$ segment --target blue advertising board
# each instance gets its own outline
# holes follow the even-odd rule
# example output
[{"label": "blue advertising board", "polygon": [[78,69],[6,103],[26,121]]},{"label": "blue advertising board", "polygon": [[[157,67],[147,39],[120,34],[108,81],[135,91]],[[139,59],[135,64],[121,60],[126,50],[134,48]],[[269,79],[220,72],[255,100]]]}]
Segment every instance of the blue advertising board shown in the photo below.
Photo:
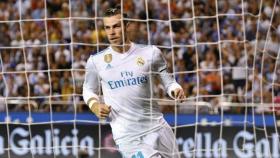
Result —
[{"label": "blue advertising board", "polygon": [[[254,124],[256,126],[274,127],[276,123],[275,120],[278,120],[272,115],[235,115],[231,114],[219,115],[213,115],[201,114],[197,115],[191,114],[176,114],[178,115],[170,114],[164,114],[164,117],[171,126],[177,126],[197,124],[198,123],[202,125],[214,125],[223,123],[226,126],[244,126],[245,123],[249,126]],[[9,122],[26,123],[30,121],[34,123],[45,123],[49,122],[66,123],[74,123],[72,122],[81,123],[98,123],[97,117],[91,113],[75,113],[77,114],[71,113],[44,113],[34,112],[30,113],[26,112],[14,112],[6,113],[2,112],[0,115],[0,122],[4,122],[9,119]]]}]

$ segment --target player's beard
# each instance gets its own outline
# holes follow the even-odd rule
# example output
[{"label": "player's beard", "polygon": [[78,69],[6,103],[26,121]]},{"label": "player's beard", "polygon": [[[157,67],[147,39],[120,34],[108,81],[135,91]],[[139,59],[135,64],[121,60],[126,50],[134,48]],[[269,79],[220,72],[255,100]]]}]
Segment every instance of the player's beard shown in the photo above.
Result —
[{"label": "player's beard", "polygon": [[[114,40],[111,40],[110,42],[112,46],[117,47],[121,47],[126,46],[124,45],[129,43],[129,40],[126,40],[126,41],[121,37]],[[128,39],[126,37],[123,38]]]},{"label": "player's beard", "polygon": [[118,38],[110,41],[111,45],[114,45],[112,46],[117,47],[122,46],[123,42],[123,39],[122,38]]}]

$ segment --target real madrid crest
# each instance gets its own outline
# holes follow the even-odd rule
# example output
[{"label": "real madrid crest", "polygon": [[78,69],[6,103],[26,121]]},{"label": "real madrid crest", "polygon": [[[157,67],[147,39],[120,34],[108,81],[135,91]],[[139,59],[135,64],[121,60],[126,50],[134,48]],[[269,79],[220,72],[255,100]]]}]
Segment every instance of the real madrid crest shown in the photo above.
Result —
[{"label": "real madrid crest", "polygon": [[138,66],[143,66],[145,63],[144,59],[141,57],[137,57],[136,62]]}]

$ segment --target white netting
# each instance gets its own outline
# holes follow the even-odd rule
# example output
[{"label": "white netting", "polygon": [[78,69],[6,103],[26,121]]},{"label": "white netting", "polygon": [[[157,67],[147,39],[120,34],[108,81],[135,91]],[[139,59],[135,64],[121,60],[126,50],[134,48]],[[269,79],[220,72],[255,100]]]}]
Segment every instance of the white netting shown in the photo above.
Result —
[{"label": "white netting", "polygon": [[[156,45],[161,49],[167,59],[169,71],[173,73],[177,80],[183,87],[188,98],[186,102],[177,105],[166,96],[162,84],[156,80],[154,84],[154,99],[159,101],[163,113],[172,115],[171,123],[175,133],[178,137],[178,144],[183,157],[279,157],[279,142],[277,117],[280,113],[279,105],[280,101],[280,71],[279,67],[280,41],[280,0],[80,0],[1,0],[0,5],[0,99],[1,125],[0,142],[0,156],[11,158],[21,155],[32,158],[46,155],[52,157],[68,156],[80,157],[79,151],[84,150],[91,151],[89,155],[98,157],[102,157],[102,150],[114,153],[113,146],[105,143],[110,134],[103,139],[102,125],[98,124],[97,131],[98,143],[93,146],[88,145],[92,141],[87,137],[82,137],[74,132],[84,133],[91,132],[80,129],[80,123],[94,124],[98,120],[85,118],[79,115],[89,111],[82,101],[82,85],[84,78],[84,66],[90,54],[98,52],[108,46],[108,42],[102,24],[103,11],[109,7],[118,4],[122,4],[122,10],[128,13],[129,18],[125,20],[133,22],[129,31],[130,38],[136,43]],[[231,125],[241,127],[244,135],[238,142],[239,153],[234,145],[225,147],[224,140],[230,130],[225,129]],[[70,139],[56,124],[66,122],[71,125],[71,141],[65,144],[60,143],[59,137]],[[50,144],[45,140],[42,146],[37,145],[40,141],[37,132],[33,134],[37,125],[47,126],[50,131],[44,131],[45,137],[51,139]],[[14,145],[11,141],[16,130],[23,132],[22,136],[30,145],[18,144]],[[216,128],[214,134],[217,141],[210,144],[206,141],[212,142],[209,133],[205,132],[204,125],[211,125]],[[181,134],[189,130],[193,132],[193,139],[186,139]],[[187,122],[182,114],[187,114],[194,120]],[[232,114],[239,114],[242,119],[234,119]],[[219,117],[213,122],[209,121],[212,115]],[[67,117],[62,114],[58,116],[58,112],[67,112]],[[208,117],[201,119],[206,113]],[[20,118],[28,118],[25,122]],[[19,130],[15,127],[25,127]],[[46,119],[37,119],[44,116]],[[65,148],[69,149],[69,154]]]}]

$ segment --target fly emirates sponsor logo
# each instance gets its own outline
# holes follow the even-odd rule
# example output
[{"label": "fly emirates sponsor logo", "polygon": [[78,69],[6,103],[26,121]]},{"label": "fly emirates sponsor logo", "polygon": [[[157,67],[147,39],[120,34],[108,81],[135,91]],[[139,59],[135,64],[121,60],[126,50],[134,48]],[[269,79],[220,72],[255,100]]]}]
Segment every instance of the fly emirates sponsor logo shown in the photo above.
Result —
[{"label": "fly emirates sponsor logo", "polygon": [[148,76],[143,75],[135,76],[133,72],[131,71],[124,71],[120,73],[122,79],[118,80],[112,80],[107,82],[109,86],[111,89],[115,89],[128,86],[131,86],[145,84],[148,82]]}]

